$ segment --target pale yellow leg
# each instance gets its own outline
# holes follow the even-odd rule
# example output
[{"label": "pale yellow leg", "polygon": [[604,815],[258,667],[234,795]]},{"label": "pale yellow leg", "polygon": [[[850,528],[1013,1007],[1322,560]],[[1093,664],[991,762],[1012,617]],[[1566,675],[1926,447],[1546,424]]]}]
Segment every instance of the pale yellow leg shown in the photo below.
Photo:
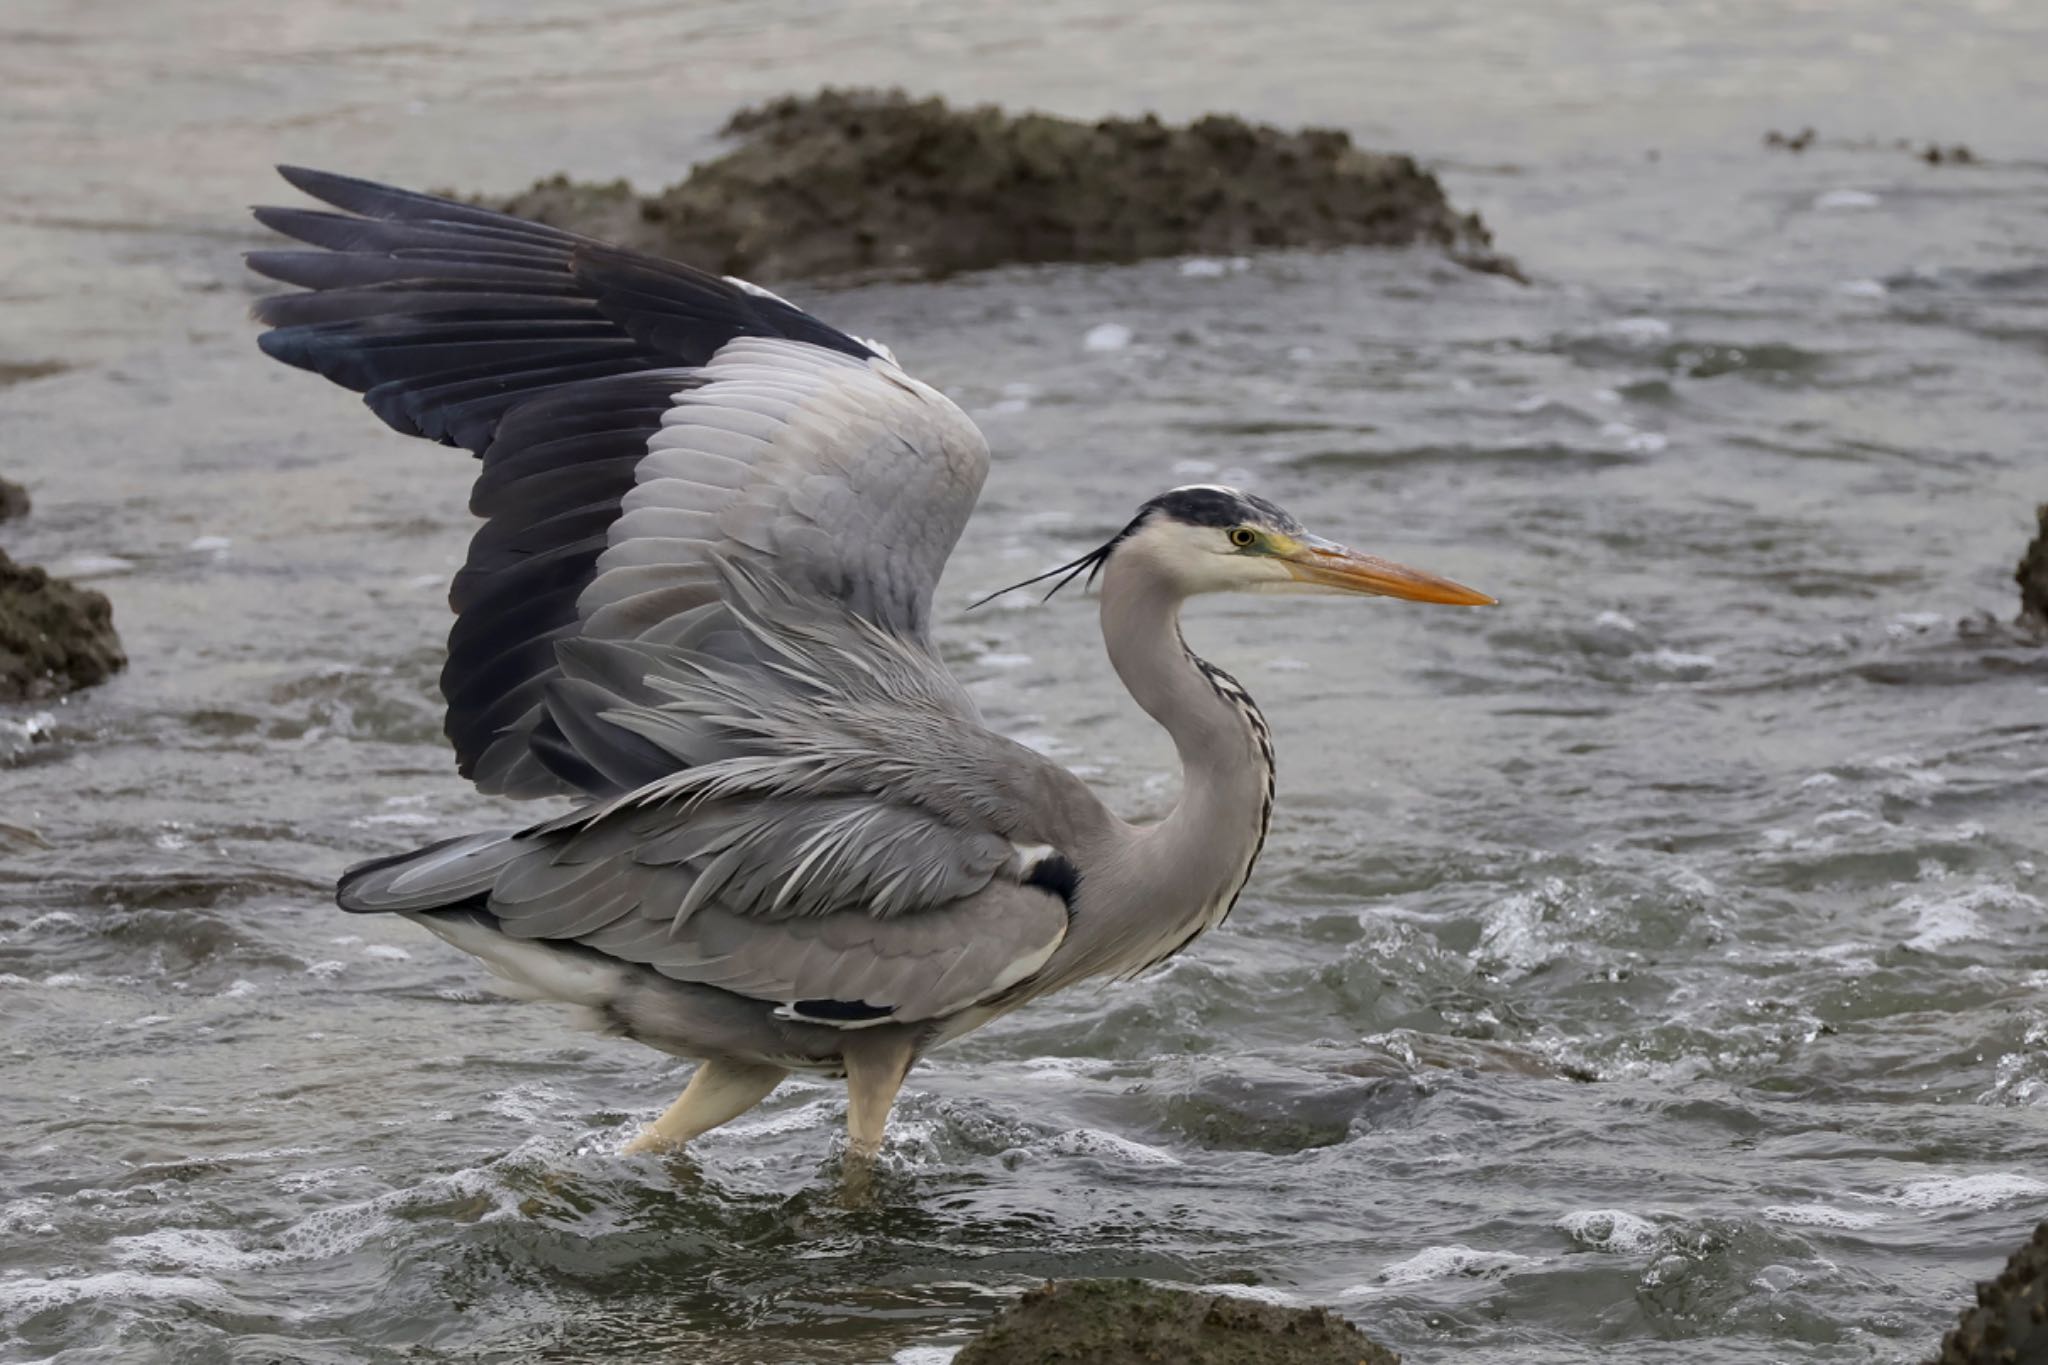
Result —
[{"label": "pale yellow leg", "polygon": [[880,1151],[889,1113],[915,1056],[907,1036],[863,1037],[851,1037],[841,1055],[846,1067],[849,1103],[848,1122],[850,1158],[865,1163]]},{"label": "pale yellow leg", "polygon": [[623,1155],[668,1150],[742,1115],[764,1099],[788,1074],[786,1069],[765,1065],[716,1060],[701,1062],[681,1096],[651,1125],[622,1149]]}]

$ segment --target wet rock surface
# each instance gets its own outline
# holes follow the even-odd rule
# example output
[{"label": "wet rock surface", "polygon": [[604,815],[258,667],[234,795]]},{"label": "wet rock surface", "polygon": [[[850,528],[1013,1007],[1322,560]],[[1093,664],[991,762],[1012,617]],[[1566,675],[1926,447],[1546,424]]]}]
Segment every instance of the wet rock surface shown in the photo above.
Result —
[{"label": "wet rock surface", "polygon": [[99,683],[126,665],[126,658],[112,624],[111,606],[103,594],[51,576],[40,568],[18,565],[0,551],[0,703],[39,699]]},{"label": "wet rock surface", "polygon": [[1292,1308],[1233,1296],[1162,1288],[1134,1280],[1053,1281],[1028,1292],[958,1354],[954,1365],[1156,1365],[1398,1365],[1399,1357],[1376,1344],[1349,1323],[1325,1309]]},{"label": "wet rock surface", "polygon": [[2031,628],[2038,633],[2048,635],[2048,503],[2042,503],[2036,509],[2038,525],[2036,535],[2026,548],[2014,574],[2021,591],[2020,624]]},{"label": "wet rock surface", "polygon": [[509,212],[733,274],[769,280],[839,276],[934,277],[1010,263],[1131,260],[1185,254],[1239,254],[1264,248],[1433,245],[1474,268],[1520,277],[1476,215],[1455,212],[1437,179],[1408,156],[1362,151],[1339,129],[1289,130],[1215,114],[1178,127],[1151,117],[1086,122],[1036,113],[1013,115],[991,105],[964,108],[892,92],[826,90],[814,96],[788,97],[737,113],[723,131],[740,145],[669,188],[643,197],[624,181],[594,185],[557,176],[512,196],[485,201]]},{"label": "wet rock surface", "polygon": [[2048,1365],[2048,1221],[2037,1226],[2031,1240],[2014,1253],[1997,1279],[1979,1284],[1975,1304],[1963,1311],[1955,1328],[1948,1333],[1931,1365]]}]

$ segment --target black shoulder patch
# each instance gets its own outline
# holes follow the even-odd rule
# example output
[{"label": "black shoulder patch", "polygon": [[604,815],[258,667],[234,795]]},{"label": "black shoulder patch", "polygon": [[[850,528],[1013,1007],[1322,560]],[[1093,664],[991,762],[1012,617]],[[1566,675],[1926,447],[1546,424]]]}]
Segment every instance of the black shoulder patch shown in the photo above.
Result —
[{"label": "black shoulder patch", "polygon": [[1063,854],[1054,852],[1038,860],[1024,878],[1022,884],[1038,888],[1059,896],[1071,912],[1073,907],[1082,875],[1076,865]]},{"label": "black shoulder patch", "polygon": [[842,1023],[866,1022],[885,1018],[894,1012],[892,1007],[870,1005],[861,1001],[846,1001],[827,999],[798,1000],[790,1006],[791,1013],[799,1017],[821,1022]]}]

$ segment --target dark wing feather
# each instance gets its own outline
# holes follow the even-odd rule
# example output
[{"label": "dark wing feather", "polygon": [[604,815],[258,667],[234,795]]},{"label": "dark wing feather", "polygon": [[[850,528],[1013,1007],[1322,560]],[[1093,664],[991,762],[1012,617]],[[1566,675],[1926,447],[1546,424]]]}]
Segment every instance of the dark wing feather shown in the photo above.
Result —
[{"label": "dark wing feather", "polygon": [[871,347],[754,287],[469,205],[325,173],[287,168],[290,183],[339,210],[261,209],[260,221],[319,249],[254,252],[253,268],[302,289],[259,302],[266,352],[352,388],[394,429],[468,447],[483,458],[471,508],[486,519],[450,592],[457,618],[442,679],[449,733],[462,770],[489,794],[612,796],[663,777],[678,761],[606,717],[649,701],[609,664],[578,677],[563,647],[588,640],[746,650],[724,615],[718,560],[747,559],[830,612],[852,612],[921,642],[936,581],[984,477],[987,446],[961,412]]},{"label": "dark wing feather", "polygon": [[395,429],[484,452],[508,410],[537,393],[590,379],[702,363],[735,336],[788,337],[863,358],[874,350],[782,301],[702,271],[609,248],[591,239],[459,202],[304,168],[282,167],[281,174],[298,189],[345,212],[259,207],[256,218],[275,231],[326,251],[261,251],[247,257],[256,272],[314,291],[262,300],[256,317],[274,328],[259,340],[266,354],[364,393],[376,414]]}]

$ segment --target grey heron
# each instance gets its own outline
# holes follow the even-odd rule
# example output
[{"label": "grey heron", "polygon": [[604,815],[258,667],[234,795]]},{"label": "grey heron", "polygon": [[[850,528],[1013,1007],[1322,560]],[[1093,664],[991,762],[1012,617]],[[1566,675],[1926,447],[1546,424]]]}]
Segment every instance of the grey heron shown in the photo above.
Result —
[{"label": "grey heron", "polygon": [[842,333],[759,287],[469,205],[312,170],[283,168],[287,181],[337,211],[261,207],[259,221],[305,246],[250,254],[253,270],[298,289],[257,303],[267,354],[356,390],[387,425],[479,456],[471,507],[484,520],[451,587],[454,622],[441,683],[458,768],[488,795],[569,798],[570,812],[352,866],[337,887],[344,910],[400,914],[481,960],[513,995],[580,1006],[598,1027],[698,1063],[681,1097],[626,1150],[674,1146],[748,1111],[794,1070],[846,1077],[850,1151],[873,1155],[904,1076],[922,1054],[1027,1002],[1088,978],[1142,972],[1222,922],[1245,886],[1266,835],[1275,795],[1269,728],[1243,687],[1183,643],[1178,613],[1192,595],[1226,591],[1366,594],[1466,606],[1493,601],[1475,590],[1319,539],[1270,501],[1221,486],[1184,486],[1148,500],[1112,539],[1054,573],[1098,579],[1102,634],[1119,679],[1173,740],[1184,772],[1177,804],[1157,823],[1128,824],[1057,763],[986,728],[929,637],[934,587],[983,485],[989,450],[970,418],[879,346]]}]

